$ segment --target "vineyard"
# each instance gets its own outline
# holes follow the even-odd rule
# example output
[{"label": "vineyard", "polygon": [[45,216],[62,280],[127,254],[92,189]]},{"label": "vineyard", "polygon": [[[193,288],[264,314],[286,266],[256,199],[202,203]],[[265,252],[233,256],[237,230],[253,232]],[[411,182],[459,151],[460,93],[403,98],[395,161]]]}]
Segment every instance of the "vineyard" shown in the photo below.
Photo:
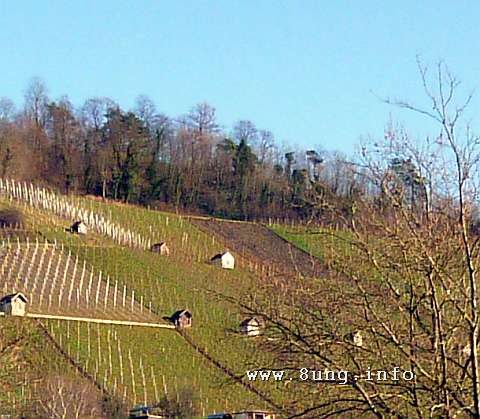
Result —
[{"label": "vineyard", "polygon": [[101,271],[96,273],[92,266],[87,266],[86,261],[80,262],[78,256],[72,256],[71,250],[67,253],[63,251],[62,247],[47,242],[21,243],[18,239],[17,243],[4,243],[0,248],[1,265],[0,270],[3,281],[2,296],[15,292],[23,292],[29,300],[29,313],[36,314],[67,315],[80,317],[103,318],[118,320],[155,321],[159,319],[147,308],[152,304],[146,305],[140,295],[140,302],[135,301],[135,292],[127,289],[126,285],[119,286],[118,281],[109,277],[103,278]]},{"label": "vineyard", "polygon": [[[193,327],[182,333],[170,330],[52,319],[28,320],[34,334],[47,335],[52,342],[74,368],[72,374],[84,373],[101,390],[130,407],[137,403],[151,404],[165,395],[175,397],[185,389],[193,390],[202,414],[235,409],[282,407],[282,386],[272,383],[257,383],[254,388],[243,381],[245,372],[254,362],[260,364],[271,355],[257,352],[255,342],[242,336],[237,332],[243,316],[229,299],[247,292],[258,278],[269,278],[270,269],[239,251],[237,256],[237,269],[227,272],[208,263],[211,256],[225,249],[226,244],[197,228],[183,217],[126,205],[101,202],[85,198],[61,196],[32,186],[3,180],[0,184],[0,207],[18,210],[25,216],[25,223],[22,227],[0,230],[0,289],[3,295],[21,291],[28,298],[28,315],[68,317],[170,325],[163,319],[179,309],[188,308],[193,312]],[[0,405],[36,398],[26,373],[22,380],[13,383],[7,378],[1,379]],[[148,251],[149,244],[166,240],[171,250],[171,256],[165,257]],[[90,232],[84,236],[70,233],[67,228],[77,219],[86,220]],[[264,390],[277,395],[274,400],[263,397]],[[8,320],[0,318],[0,332]],[[42,359],[41,364],[49,364],[48,359]]]}]

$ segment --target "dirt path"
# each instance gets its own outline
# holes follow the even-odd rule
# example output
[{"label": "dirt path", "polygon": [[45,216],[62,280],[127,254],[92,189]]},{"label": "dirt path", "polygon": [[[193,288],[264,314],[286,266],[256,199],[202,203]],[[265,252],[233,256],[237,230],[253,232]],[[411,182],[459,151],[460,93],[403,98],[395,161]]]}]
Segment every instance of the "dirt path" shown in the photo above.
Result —
[{"label": "dirt path", "polygon": [[205,219],[190,217],[190,222],[206,233],[216,236],[218,240],[224,243],[228,249],[254,262],[274,269],[277,274],[292,275],[300,274],[307,277],[324,275],[328,272],[318,259],[293,245],[263,225],[255,223],[227,221],[215,219]]}]

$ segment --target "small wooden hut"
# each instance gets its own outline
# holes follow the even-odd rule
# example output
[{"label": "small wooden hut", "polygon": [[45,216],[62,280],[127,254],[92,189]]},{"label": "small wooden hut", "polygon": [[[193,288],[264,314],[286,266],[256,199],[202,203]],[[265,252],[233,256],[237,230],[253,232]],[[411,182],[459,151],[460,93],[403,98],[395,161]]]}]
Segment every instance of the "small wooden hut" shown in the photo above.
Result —
[{"label": "small wooden hut", "polygon": [[184,310],[179,310],[173,314],[170,318],[170,320],[174,323],[175,327],[180,328],[180,329],[187,328],[192,326],[192,313],[187,309],[182,309]]},{"label": "small wooden hut", "polygon": [[25,316],[26,312],[26,308],[28,301],[24,294],[20,292],[15,293],[7,295],[0,299],[0,311],[7,315],[18,316]]},{"label": "small wooden hut", "polygon": [[355,331],[350,333],[345,336],[345,340],[353,344],[354,346],[361,347],[363,346],[363,336],[361,332],[362,331]]},{"label": "small wooden hut", "polygon": [[262,326],[262,322],[258,319],[256,317],[252,317],[244,320],[240,325],[240,330],[243,335],[248,336],[256,336],[260,335]]},{"label": "small wooden hut", "polygon": [[235,260],[233,256],[230,252],[227,251],[223,253],[220,253],[211,258],[211,263],[220,266],[225,269],[234,269],[235,264]]},{"label": "small wooden hut", "polygon": [[73,233],[84,235],[86,235],[88,231],[86,224],[83,221],[79,220],[72,224],[71,228],[70,226],[70,231]]},{"label": "small wooden hut", "polygon": [[156,243],[151,246],[151,251],[155,253],[158,253],[163,256],[168,256],[170,255],[170,251],[166,243],[167,242],[159,242],[161,243]]}]

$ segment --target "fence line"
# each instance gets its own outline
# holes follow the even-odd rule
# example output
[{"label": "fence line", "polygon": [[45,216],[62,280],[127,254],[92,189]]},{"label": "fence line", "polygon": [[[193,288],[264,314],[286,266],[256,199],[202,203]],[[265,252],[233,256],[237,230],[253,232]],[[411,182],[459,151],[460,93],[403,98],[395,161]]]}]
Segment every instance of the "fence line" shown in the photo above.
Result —
[{"label": "fence line", "polygon": [[[134,326],[143,327],[160,328],[174,330],[177,328],[173,325],[168,324],[152,323],[145,322],[127,321],[106,319],[92,318],[78,317],[68,316],[54,315],[31,313],[26,313],[25,317],[37,319],[62,320],[82,322],[90,323],[103,324],[115,325]],[[0,316],[5,316],[6,313],[0,312]]]},{"label": "fence line", "polygon": [[68,201],[67,197],[56,193],[48,189],[35,186],[31,183],[19,182],[12,179],[6,179],[0,178],[0,194],[2,194],[11,200],[17,200],[31,207],[45,210],[62,218],[72,221],[82,220],[87,226],[98,233],[108,237],[118,244],[135,248],[146,249],[150,248],[152,240],[112,222],[101,215],[95,213],[91,210],[77,206]]}]

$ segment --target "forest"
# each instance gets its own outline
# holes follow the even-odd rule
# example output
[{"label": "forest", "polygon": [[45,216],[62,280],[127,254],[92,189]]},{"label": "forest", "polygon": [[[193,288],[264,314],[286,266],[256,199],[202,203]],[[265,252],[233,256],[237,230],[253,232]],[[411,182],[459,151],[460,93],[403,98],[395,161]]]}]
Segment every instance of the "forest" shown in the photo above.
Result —
[{"label": "forest", "polygon": [[365,182],[359,170],[341,153],[317,149],[302,150],[284,144],[280,145],[270,130],[257,128],[253,121],[239,119],[230,130],[221,126],[214,107],[206,102],[194,105],[186,115],[172,117],[158,111],[153,101],[145,95],[138,96],[133,109],[125,110],[108,97],[92,97],[76,108],[66,95],[56,100],[49,99],[47,87],[41,79],[33,78],[25,91],[24,104],[17,106],[7,97],[0,98],[0,176],[39,183],[64,193],[85,194],[158,208],[246,220],[250,219],[285,218],[300,220],[310,219],[326,213],[332,205],[347,212],[353,197],[365,192]]}]

